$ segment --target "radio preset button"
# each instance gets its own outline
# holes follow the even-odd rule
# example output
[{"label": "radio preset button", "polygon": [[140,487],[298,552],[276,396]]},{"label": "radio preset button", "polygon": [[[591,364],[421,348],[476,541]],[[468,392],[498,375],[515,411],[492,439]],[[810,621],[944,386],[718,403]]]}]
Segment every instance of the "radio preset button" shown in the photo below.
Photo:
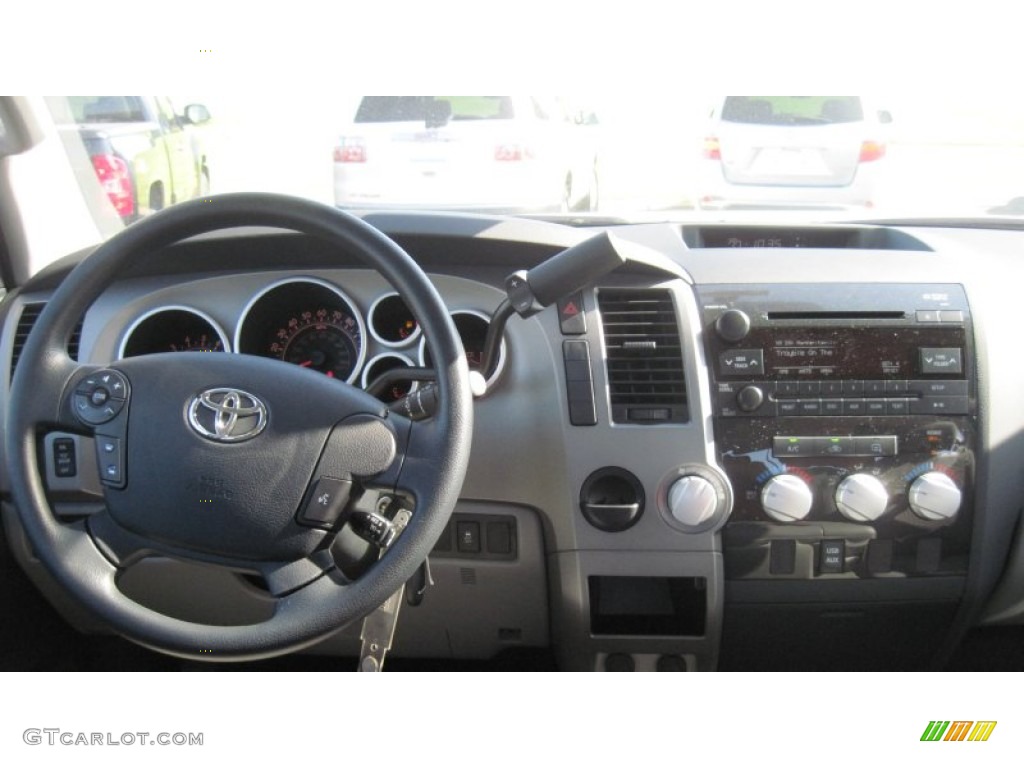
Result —
[{"label": "radio preset button", "polygon": [[775,388],[775,394],[778,396],[797,396],[799,393],[799,382],[795,381],[777,381]]},{"label": "radio preset button", "polygon": [[886,394],[886,382],[877,380],[869,380],[864,382],[864,396],[875,397]]},{"label": "radio preset button", "polygon": [[821,383],[818,381],[800,381],[798,384],[798,395],[803,396],[818,395],[821,391]]},{"label": "radio preset button", "polygon": [[828,396],[841,396],[843,393],[843,381],[833,380],[831,381],[825,381],[821,382],[821,394]]},{"label": "radio preset button", "polygon": [[909,382],[906,380],[889,380],[885,382],[885,392],[888,394],[903,394],[907,392]]},{"label": "radio preset button", "polygon": [[863,396],[865,382],[862,380],[843,380],[843,394],[847,396]]}]

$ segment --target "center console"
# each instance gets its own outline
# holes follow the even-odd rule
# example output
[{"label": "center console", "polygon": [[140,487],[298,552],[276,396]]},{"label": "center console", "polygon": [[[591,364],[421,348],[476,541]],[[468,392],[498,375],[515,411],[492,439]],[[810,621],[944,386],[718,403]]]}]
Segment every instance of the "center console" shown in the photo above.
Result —
[{"label": "center console", "polygon": [[[699,288],[706,353],[712,380],[716,458],[731,482],[735,500],[732,513],[722,532],[726,596],[721,664],[728,669],[731,658],[759,668],[812,667],[815,654],[828,666],[830,648],[857,649],[865,655],[840,663],[844,668],[873,667],[873,644],[906,643],[912,659],[904,668],[925,667],[936,642],[927,627],[947,623],[963,590],[971,538],[977,414],[970,310],[960,285],[716,285]],[[917,622],[888,623],[894,612],[920,616]],[[905,634],[892,637],[886,625]]]}]

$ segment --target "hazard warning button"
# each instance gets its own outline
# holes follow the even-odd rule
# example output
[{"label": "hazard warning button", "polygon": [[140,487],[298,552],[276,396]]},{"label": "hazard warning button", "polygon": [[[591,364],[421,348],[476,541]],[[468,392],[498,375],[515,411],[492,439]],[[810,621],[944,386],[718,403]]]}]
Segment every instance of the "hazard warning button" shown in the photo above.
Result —
[{"label": "hazard warning button", "polygon": [[578,291],[563,298],[557,302],[561,332],[565,335],[580,335],[586,333],[585,311],[582,292]]}]

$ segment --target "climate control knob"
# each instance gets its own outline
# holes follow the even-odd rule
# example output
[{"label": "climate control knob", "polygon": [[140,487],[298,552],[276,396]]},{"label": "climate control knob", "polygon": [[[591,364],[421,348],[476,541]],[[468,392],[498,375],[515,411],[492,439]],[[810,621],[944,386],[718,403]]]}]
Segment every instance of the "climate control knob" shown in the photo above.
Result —
[{"label": "climate control knob", "polygon": [[943,472],[931,471],[920,476],[912,483],[908,492],[909,506],[917,516],[930,521],[940,521],[949,520],[956,516],[962,502],[962,492],[953,480]]},{"label": "climate control knob", "polygon": [[761,492],[761,504],[766,514],[773,519],[780,522],[793,522],[803,520],[810,513],[813,503],[813,495],[811,490],[801,478],[793,475],[784,474],[773,477],[766,483]]},{"label": "climate control knob", "polygon": [[856,522],[873,522],[883,515],[888,505],[889,499],[888,493],[883,483],[877,478],[871,475],[860,473],[847,476],[839,484],[835,493],[835,500],[840,513],[849,520]]},{"label": "climate control knob", "polygon": [[673,519],[688,527],[697,527],[713,517],[718,507],[718,495],[715,486],[705,478],[693,475],[681,477],[673,483],[668,492],[668,506]]}]

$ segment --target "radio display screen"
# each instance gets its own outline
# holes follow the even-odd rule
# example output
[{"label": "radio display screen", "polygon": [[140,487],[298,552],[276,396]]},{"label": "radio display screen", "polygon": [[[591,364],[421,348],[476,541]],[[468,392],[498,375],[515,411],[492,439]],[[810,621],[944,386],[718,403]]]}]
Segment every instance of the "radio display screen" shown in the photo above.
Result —
[{"label": "radio display screen", "polygon": [[940,338],[933,338],[933,334],[910,331],[906,328],[870,328],[854,329],[838,328],[778,328],[764,337],[765,371],[769,378],[782,379],[801,378],[824,379],[834,378],[857,379],[909,379],[922,374],[919,361],[920,349],[935,346],[963,346],[963,332],[945,328]]}]

